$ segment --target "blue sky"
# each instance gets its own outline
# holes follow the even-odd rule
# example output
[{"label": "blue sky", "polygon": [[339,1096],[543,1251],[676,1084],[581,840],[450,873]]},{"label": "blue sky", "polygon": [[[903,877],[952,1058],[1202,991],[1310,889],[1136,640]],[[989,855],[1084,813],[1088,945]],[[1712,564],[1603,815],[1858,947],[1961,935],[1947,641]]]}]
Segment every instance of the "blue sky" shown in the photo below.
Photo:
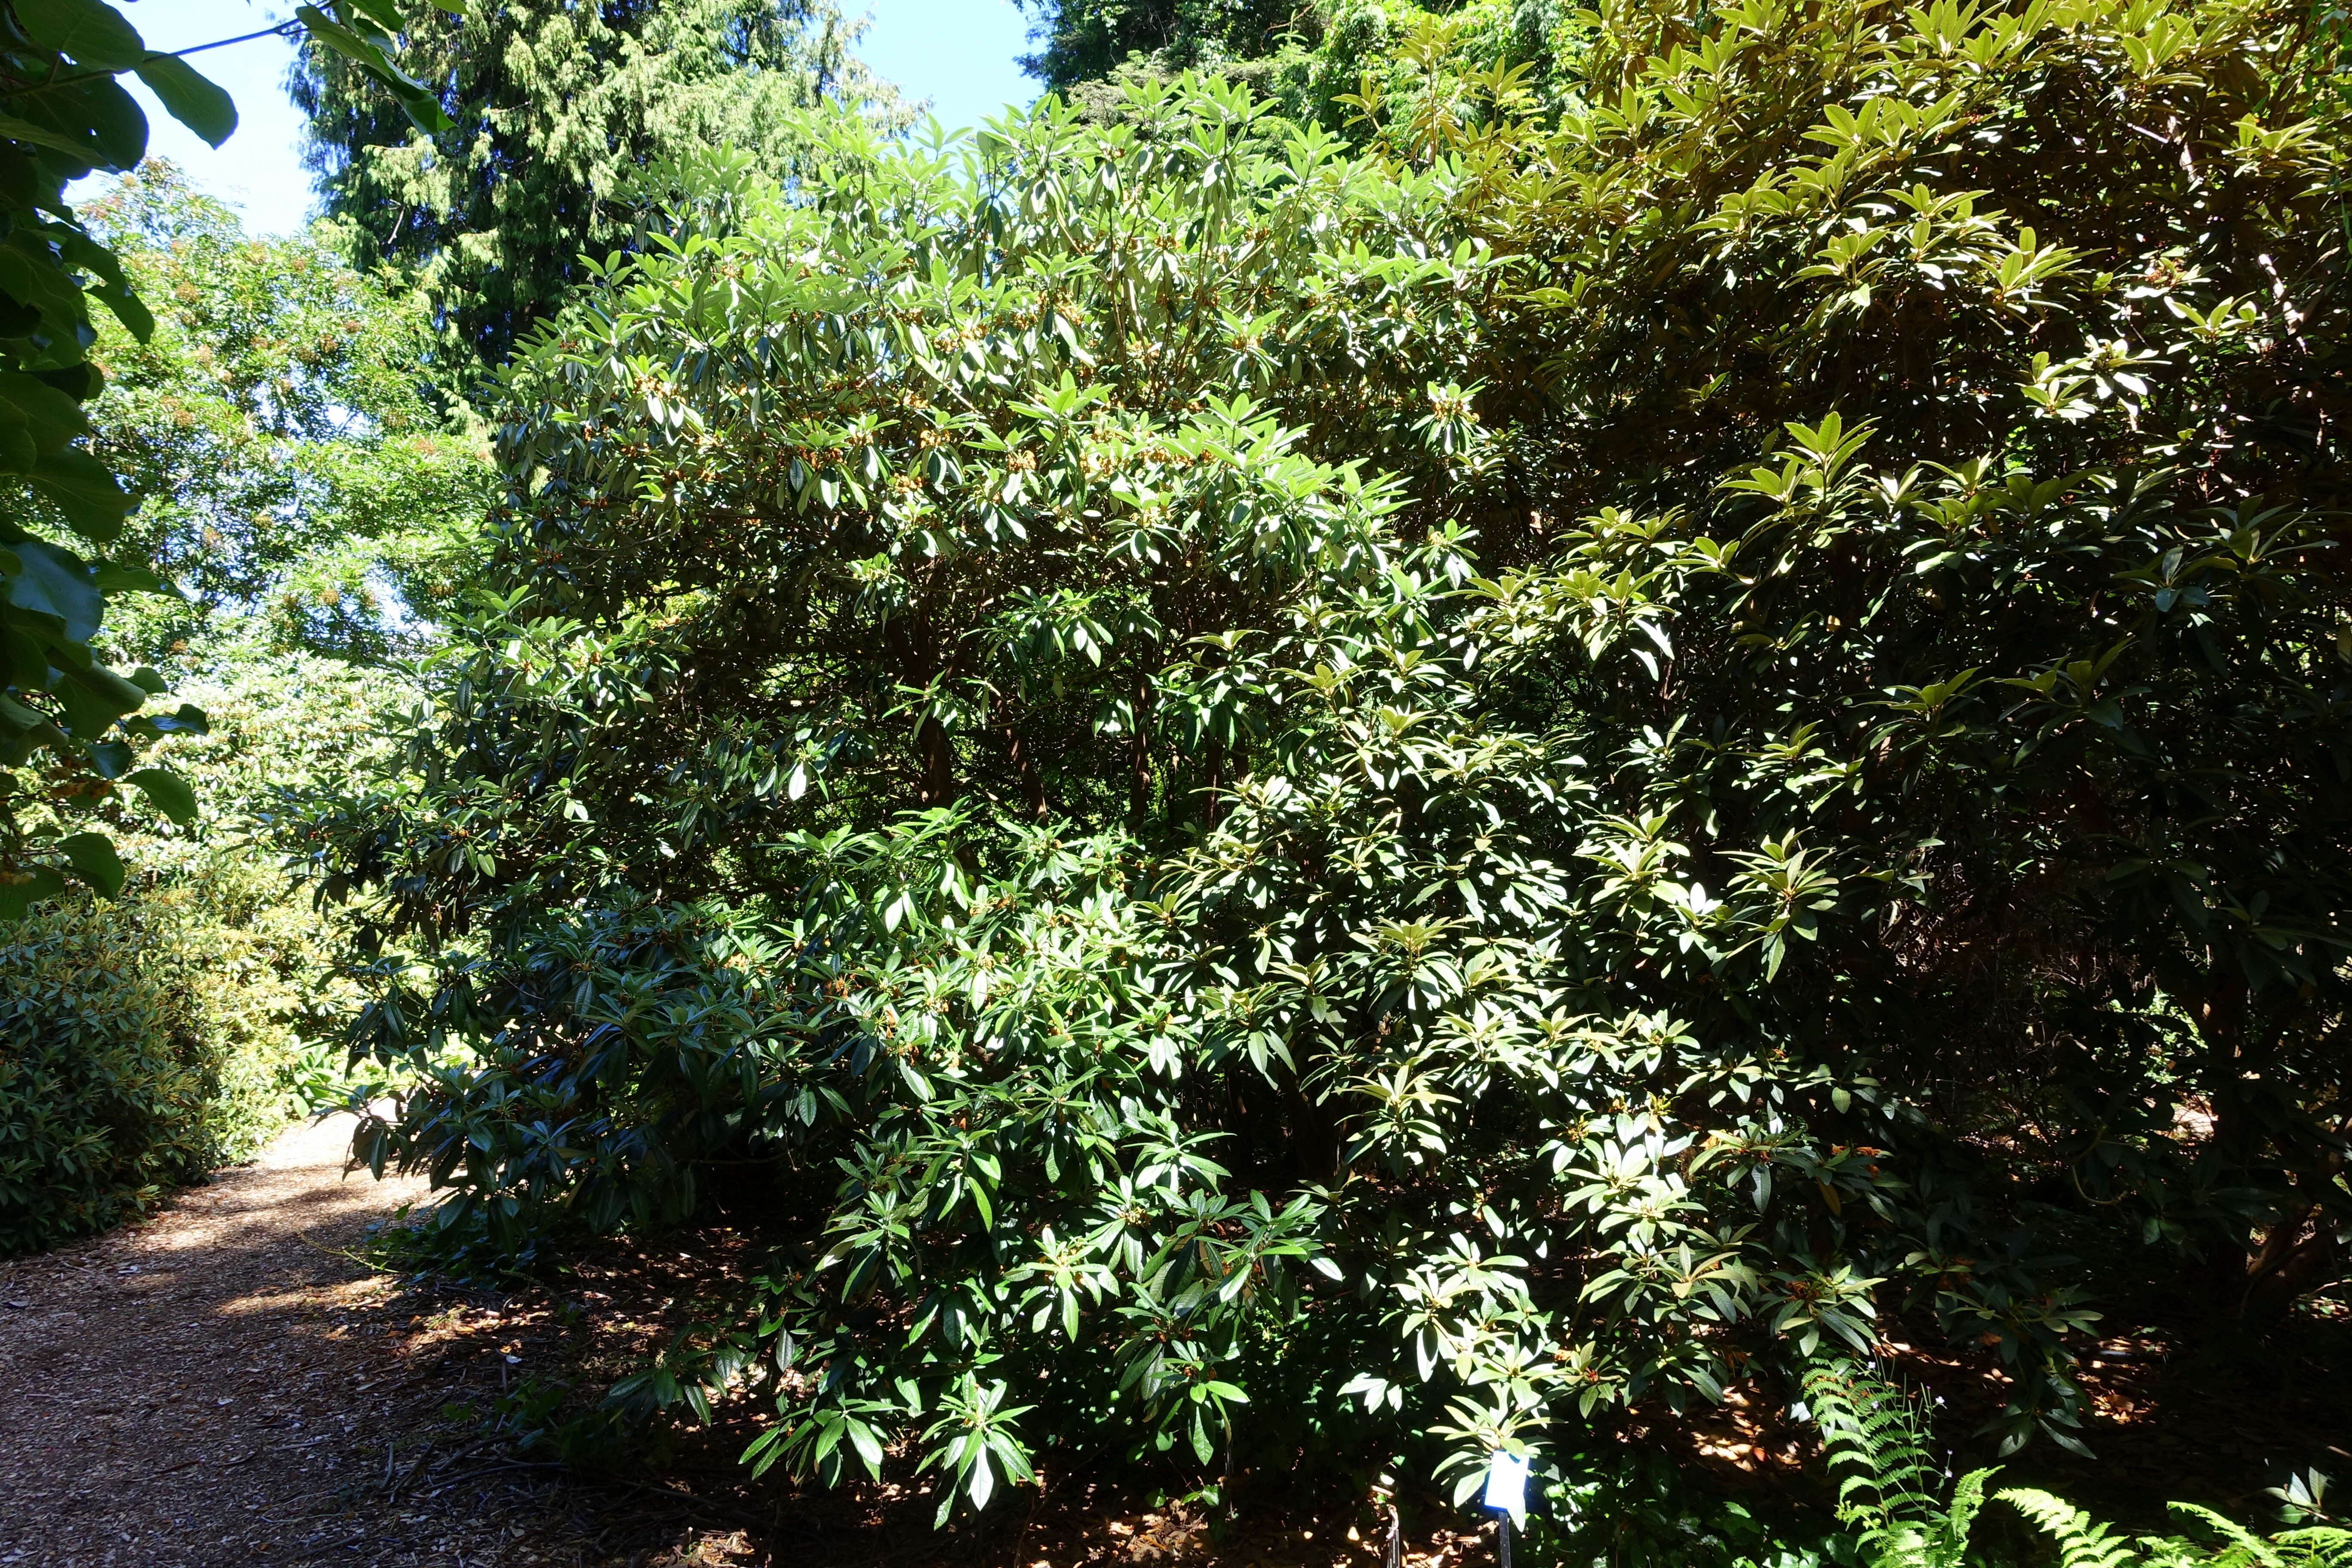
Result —
[{"label": "blue sky", "polygon": [[[229,91],[239,108],[240,127],[217,152],[173,121],[134,79],[131,84],[147,110],[152,127],[150,152],[182,164],[199,186],[240,206],[251,229],[284,233],[304,223],[312,205],[308,174],[299,163],[301,122],[281,86],[293,52],[289,42],[270,37],[207,52],[191,61]],[[975,125],[1010,102],[1028,102],[1038,89],[1013,61],[1026,50],[1026,20],[1009,0],[865,0],[872,23],[860,50],[873,68],[915,100],[928,100],[943,124]],[[226,0],[131,0],[125,11],[152,47],[173,50],[262,29],[291,14],[291,4]],[[843,9],[856,15],[859,0],[848,0]]]}]

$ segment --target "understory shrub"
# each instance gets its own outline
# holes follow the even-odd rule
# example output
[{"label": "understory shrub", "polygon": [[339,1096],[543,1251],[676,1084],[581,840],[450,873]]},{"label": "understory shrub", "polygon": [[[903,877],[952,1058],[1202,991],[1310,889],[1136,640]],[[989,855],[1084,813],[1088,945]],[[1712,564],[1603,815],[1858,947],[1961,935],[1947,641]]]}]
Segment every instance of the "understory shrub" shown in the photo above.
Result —
[{"label": "understory shrub", "polygon": [[248,1157],[294,1118],[344,1103],[356,1088],[336,1043],[354,994],[334,973],[335,916],[321,912],[249,838],[278,789],[352,763],[373,744],[374,714],[397,689],[389,678],[228,634],[176,660],[174,675],[211,712],[210,732],[175,737],[160,748],[204,808],[194,826],[183,828],[131,795],[109,795],[96,810],[128,863],[118,898],[74,896],[46,901],[0,942],[0,1252],[35,1249],[144,1215],[168,1188]]},{"label": "understory shrub", "polygon": [[1595,1426],[1790,1386],[1825,1349],[1866,1352],[1895,1309],[2000,1366],[2012,1396],[1986,1439],[2084,1444],[2073,1363],[2109,1278],[2048,1245],[2059,1221],[2253,1334],[2345,1268],[2352,785],[2352,602],[2343,577],[2347,104],[2304,74],[2305,10],[2242,0],[1674,7],[1631,0],[1562,22],[1542,97],[1425,17],[1353,143],[1218,82],[1130,80],[1116,115],[1055,103],[947,149],[883,144],[847,123],[790,193],[723,163],[688,172],[670,232],[603,268],[511,372],[492,603],[457,636],[398,767],[314,799],[279,840],[354,921],[355,1050],[415,1087],[357,1147],[434,1178],[447,1245],[549,1253],[572,1228],[653,1228],[719,1208],[765,1249],[742,1298],[614,1393],[639,1406],[772,1404],[752,1462],[927,1480],[944,1519],[1052,1466],[1150,1465],[1196,1488],[1297,1464],[1441,1477],[1466,1501],[1498,1448],[1550,1475]]},{"label": "understory shrub", "polygon": [[294,1118],[343,1104],[354,1086],[318,1020],[332,1005],[323,927],[276,867],[246,852],[203,855],[175,876],[143,879],[113,900],[71,896],[39,908],[0,945],[0,1253],[35,1250],[144,1215],[170,1189],[249,1157]]},{"label": "understory shrub", "polygon": [[104,906],[75,897],[26,918],[0,950],[0,1254],[37,1249],[144,1215],[167,1187],[197,1178],[235,1149],[254,1099],[248,1085],[224,1085],[223,1056],[204,1030],[176,954],[178,918],[170,909],[136,903]]}]

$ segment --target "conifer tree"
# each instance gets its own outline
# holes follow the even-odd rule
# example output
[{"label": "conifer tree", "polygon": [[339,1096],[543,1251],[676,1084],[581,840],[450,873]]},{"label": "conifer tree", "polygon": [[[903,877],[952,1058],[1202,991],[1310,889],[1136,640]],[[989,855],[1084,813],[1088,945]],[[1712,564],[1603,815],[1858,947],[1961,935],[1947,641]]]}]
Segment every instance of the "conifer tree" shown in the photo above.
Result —
[{"label": "conifer tree", "polygon": [[397,63],[436,92],[453,124],[432,136],[392,122],[398,111],[337,53],[306,47],[289,86],[311,122],[307,161],[319,178],[328,213],[351,225],[362,266],[387,262],[415,269],[450,338],[496,365],[527,327],[556,308],[586,253],[602,255],[628,242],[637,225],[633,189],[639,171],[703,146],[734,146],[778,171],[790,165],[797,141],[793,110],[832,98],[889,111],[896,98],[851,53],[862,26],[846,22],[829,0],[496,0],[458,16],[430,11],[402,37]]}]

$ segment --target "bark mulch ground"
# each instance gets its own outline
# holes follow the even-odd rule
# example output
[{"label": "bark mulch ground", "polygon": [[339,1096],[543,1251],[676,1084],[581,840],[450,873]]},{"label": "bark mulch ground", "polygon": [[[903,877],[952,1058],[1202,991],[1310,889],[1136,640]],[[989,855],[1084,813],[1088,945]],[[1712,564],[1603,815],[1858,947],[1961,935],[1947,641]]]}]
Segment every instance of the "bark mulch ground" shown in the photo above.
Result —
[{"label": "bark mulch ground", "polygon": [[342,1173],[349,1124],[333,1121],[290,1130],[257,1161],[184,1193],[148,1222],[0,1268],[0,1565],[153,1568],[290,1568],[313,1563],[478,1568],[655,1561],[655,1552],[614,1552],[593,1510],[539,1470],[508,1468],[496,1453],[436,1440],[428,1434],[450,1370],[400,1334],[383,1309],[393,1284],[351,1253],[368,1223],[416,1193],[410,1184]]},{"label": "bark mulch ground", "polygon": [[[747,1409],[678,1438],[661,1467],[582,1479],[551,1463],[524,1461],[485,1419],[538,1381],[590,1382],[665,1339],[736,1261],[725,1237],[703,1237],[690,1256],[618,1242],[557,1288],[476,1290],[384,1274],[366,1262],[367,1227],[422,1195],[422,1184],[345,1173],[348,1121],[293,1128],[255,1162],[179,1194],[146,1223],[0,1266],[0,1568],[684,1568],[689,1564],[989,1564],[992,1568],[1072,1568],[1083,1563],[1230,1563],[1234,1568],[1370,1568],[1381,1552],[1350,1527],[1276,1525],[1213,1545],[1203,1514],[1084,1484],[944,1533],[930,1530],[931,1499],[897,1487],[828,1498],[749,1480],[735,1458],[755,1417]],[[1413,1568],[1466,1560],[1476,1538],[1444,1536],[1406,1555]]]}]

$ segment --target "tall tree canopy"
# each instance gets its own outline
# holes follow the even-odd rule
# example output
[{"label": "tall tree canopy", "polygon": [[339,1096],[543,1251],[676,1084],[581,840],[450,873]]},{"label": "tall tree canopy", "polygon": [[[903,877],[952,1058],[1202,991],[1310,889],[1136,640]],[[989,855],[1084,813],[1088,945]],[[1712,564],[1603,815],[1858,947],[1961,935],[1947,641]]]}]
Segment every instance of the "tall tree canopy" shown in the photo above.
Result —
[{"label": "tall tree canopy", "polygon": [[1268,51],[1279,37],[1302,26],[1319,34],[1322,7],[1311,0],[1018,0],[1036,19],[1032,37],[1039,50],[1023,60],[1024,68],[1055,90],[1108,76],[1131,54],[1142,54],[1176,68],[1257,57]]},{"label": "tall tree canopy", "polygon": [[[88,353],[97,337],[91,300],[99,301],[133,339],[146,340],[155,324],[114,253],[80,223],[64,195],[70,184],[97,171],[129,172],[145,156],[149,121],[119,79],[135,73],[174,117],[215,147],[234,132],[238,116],[229,96],[179,57],[149,49],[134,25],[102,0],[12,5],[0,18],[0,210],[7,235],[0,274],[0,921],[10,921],[75,878],[109,893],[121,886],[122,868],[110,838],[41,810],[29,822],[22,805],[36,792],[52,802],[103,798],[121,775],[177,816],[194,809],[184,784],[163,768],[129,769],[134,742],[203,725],[203,715],[186,705],[172,715],[141,713],[162,683],[152,669],[121,674],[100,663],[91,646],[110,600],[125,593],[170,591],[142,560],[115,551],[135,500],[105,461],[80,444],[92,431],[82,405],[100,392],[105,376]],[[430,96],[390,67],[384,53],[401,19],[394,0],[326,0],[303,9],[299,27],[340,50],[367,90],[384,93],[425,124],[443,121]],[[37,765],[50,775],[37,792],[28,790],[18,771]]]},{"label": "tall tree canopy", "polygon": [[357,273],[342,258],[344,234],[330,223],[291,239],[247,236],[232,210],[193,191],[171,164],[152,162],[123,179],[88,213],[156,318],[146,341],[110,325],[91,351],[109,380],[91,407],[93,450],[121,471],[142,499],[123,542],[187,595],[135,600],[113,637],[131,654],[156,662],[213,611],[262,616],[274,640],[345,655],[379,656],[415,638],[453,593],[478,548],[480,516],[492,493],[486,430],[470,410],[428,392],[435,339],[424,299],[397,279]]},{"label": "tall tree canopy", "polygon": [[394,262],[415,269],[451,338],[492,365],[503,360],[520,333],[554,308],[580,276],[583,252],[604,255],[639,233],[645,208],[630,195],[644,171],[709,145],[739,148],[782,171],[802,144],[795,111],[827,99],[881,105],[892,97],[850,53],[858,30],[827,0],[495,0],[457,16],[436,12],[415,20],[400,40],[398,65],[436,92],[450,125],[433,133],[411,128],[341,53],[313,45],[303,51],[291,81],[297,103],[311,117],[308,160],[320,179],[329,215],[350,225],[362,263]]}]

